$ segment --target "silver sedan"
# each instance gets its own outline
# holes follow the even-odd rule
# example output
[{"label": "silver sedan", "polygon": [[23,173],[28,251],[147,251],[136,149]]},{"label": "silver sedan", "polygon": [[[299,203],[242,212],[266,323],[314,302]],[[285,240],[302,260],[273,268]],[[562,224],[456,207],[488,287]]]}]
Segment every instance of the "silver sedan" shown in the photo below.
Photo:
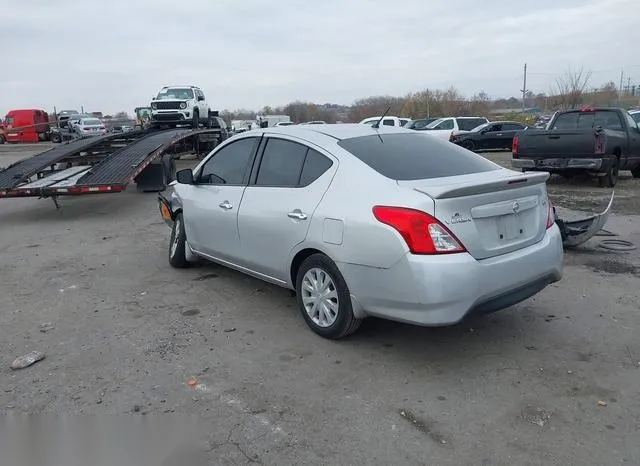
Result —
[{"label": "silver sedan", "polygon": [[506,308],[532,296],[562,277],[563,249],[546,188],[547,173],[520,173],[501,167],[465,149],[419,132],[398,128],[345,124],[278,127],[253,130],[231,138],[212,151],[195,169],[179,170],[169,198],[158,197],[163,218],[172,226],[169,254],[170,265],[180,268],[202,258],[227,266],[274,284],[295,290],[302,316],[313,331],[326,338],[337,339],[353,333],[365,317],[374,316],[426,326],[455,324],[470,315],[487,313]]}]

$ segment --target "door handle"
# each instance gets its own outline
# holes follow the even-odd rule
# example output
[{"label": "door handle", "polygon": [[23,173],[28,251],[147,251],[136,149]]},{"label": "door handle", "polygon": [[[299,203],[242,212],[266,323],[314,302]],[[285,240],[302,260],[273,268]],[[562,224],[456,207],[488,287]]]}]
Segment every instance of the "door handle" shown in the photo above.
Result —
[{"label": "door handle", "polygon": [[220,207],[223,209],[228,210],[233,208],[232,204],[229,203],[229,201],[224,201],[224,202],[219,204],[219,208]]},{"label": "door handle", "polygon": [[309,217],[304,213],[298,209],[293,210],[295,211],[290,212],[287,214],[289,218],[300,220],[305,220]]}]

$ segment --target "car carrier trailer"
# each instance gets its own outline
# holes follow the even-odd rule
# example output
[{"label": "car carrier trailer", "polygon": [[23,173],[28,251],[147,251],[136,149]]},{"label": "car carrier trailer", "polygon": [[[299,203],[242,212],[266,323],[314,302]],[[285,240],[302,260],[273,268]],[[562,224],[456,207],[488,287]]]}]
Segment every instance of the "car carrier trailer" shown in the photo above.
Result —
[{"label": "car carrier trailer", "polygon": [[175,154],[183,152],[192,151],[199,155],[212,149],[223,139],[220,129],[175,129],[164,131],[149,131],[143,130],[78,139],[58,145],[44,152],[19,161],[0,171],[0,198],[36,197],[43,198],[52,198],[58,208],[57,197],[101,193],[117,193],[125,190],[128,184],[135,182],[139,191],[162,191],[173,178],[175,171]]}]

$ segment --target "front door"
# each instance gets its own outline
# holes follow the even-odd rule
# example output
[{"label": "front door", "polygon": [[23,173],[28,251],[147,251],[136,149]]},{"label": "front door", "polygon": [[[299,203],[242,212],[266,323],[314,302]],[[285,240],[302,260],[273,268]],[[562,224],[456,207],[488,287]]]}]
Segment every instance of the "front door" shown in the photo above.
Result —
[{"label": "front door", "polygon": [[270,137],[266,142],[255,177],[245,191],[240,208],[238,219],[243,265],[255,271],[284,282],[288,280],[290,254],[294,247],[304,240],[310,225],[314,211],[328,188],[338,163],[328,155],[293,140]]},{"label": "front door", "polygon": [[218,259],[235,262],[239,255],[239,240],[237,224],[238,211],[248,180],[259,137],[254,136],[234,141],[221,147],[208,157],[195,172],[196,185],[180,186],[183,203],[183,212],[187,240],[190,246],[197,251]]}]

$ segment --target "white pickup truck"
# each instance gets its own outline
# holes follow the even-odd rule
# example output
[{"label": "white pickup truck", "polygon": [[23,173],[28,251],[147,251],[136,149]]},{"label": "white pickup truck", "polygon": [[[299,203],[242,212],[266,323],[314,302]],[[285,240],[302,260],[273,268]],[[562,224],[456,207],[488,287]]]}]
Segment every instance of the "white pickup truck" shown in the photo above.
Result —
[{"label": "white pickup truck", "polygon": [[[410,121],[410,118],[406,118],[393,116],[385,116],[382,120],[380,124],[382,126],[388,126],[401,127],[409,121]],[[360,121],[360,124],[372,125],[380,120],[383,116],[378,116],[376,117],[370,117]]]},{"label": "white pickup truck", "polygon": [[489,122],[488,118],[480,117],[446,117],[435,120],[424,128],[425,133],[444,139],[449,140],[452,132],[463,131],[469,131],[481,125]]}]

